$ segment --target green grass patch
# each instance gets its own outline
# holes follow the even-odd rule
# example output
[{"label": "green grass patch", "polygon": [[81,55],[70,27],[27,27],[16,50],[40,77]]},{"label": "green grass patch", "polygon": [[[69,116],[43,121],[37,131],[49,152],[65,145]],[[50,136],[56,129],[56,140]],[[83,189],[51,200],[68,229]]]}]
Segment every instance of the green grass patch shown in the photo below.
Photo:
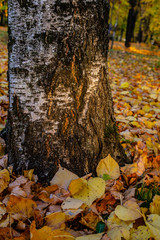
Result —
[{"label": "green grass patch", "polygon": [[149,208],[150,204],[151,203],[154,196],[156,195],[160,195],[160,190],[159,186],[153,185],[152,187],[152,185],[148,187],[149,186],[145,186],[143,183],[141,187],[142,188],[138,188],[137,186],[135,197],[136,196],[137,199],[143,201],[142,205],[141,206],[141,207],[145,207]]}]

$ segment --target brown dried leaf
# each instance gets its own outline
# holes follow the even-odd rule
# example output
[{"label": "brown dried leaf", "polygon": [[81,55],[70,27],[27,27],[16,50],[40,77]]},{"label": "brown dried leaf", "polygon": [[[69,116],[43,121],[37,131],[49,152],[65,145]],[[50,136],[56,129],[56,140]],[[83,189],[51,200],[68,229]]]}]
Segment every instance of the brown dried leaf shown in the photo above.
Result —
[{"label": "brown dried leaf", "polygon": [[26,198],[19,197],[12,195],[11,195],[7,205],[7,211],[11,213],[13,218],[17,220],[24,220],[28,219],[34,215],[34,210],[37,206],[35,202],[33,200]]}]

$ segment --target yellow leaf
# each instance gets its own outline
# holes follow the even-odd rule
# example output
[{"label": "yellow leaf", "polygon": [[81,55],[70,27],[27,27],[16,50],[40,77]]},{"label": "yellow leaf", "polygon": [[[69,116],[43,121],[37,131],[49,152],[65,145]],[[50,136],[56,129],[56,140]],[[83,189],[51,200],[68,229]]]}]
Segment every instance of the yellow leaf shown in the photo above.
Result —
[{"label": "yellow leaf", "polygon": [[146,121],[144,122],[147,128],[152,129],[155,125],[156,122]]},{"label": "yellow leaf", "polygon": [[144,226],[140,226],[136,229],[132,228],[130,231],[130,240],[146,240],[151,238],[152,236],[152,235],[149,229],[147,228],[149,227]]},{"label": "yellow leaf", "polygon": [[121,226],[115,226],[115,227],[108,231],[107,234],[109,238],[110,236],[111,240],[121,240],[122,238],[128,240],[130,239],[130,235],[129,230]]},{"label": "yellow leaf", "polygon": [[150,106],[149,105],[145,105],[142,110],[146,113],[148,113],[150,110]]},{"label": "yellow leaf", "polygon": [[128,88],[130,84],[128,83],[130,82],[125,82],[121,84],[120,87],[121,88]]},{"label": "yellow leaf", "polygon": [[67,219],[66,215],[64,214],[66,213],[60,212],[56,212],[51,214],[50,214],[45,217],[45,221],[46,221],[45,225],[49,227],[53,230],[58,229],[65,229],[65,224],[64,224]]},{"label": "yellow leaf", "polygon": [[65,231],[58,230],[54,230],[51,234],[47,240],[75,240],[75,237],[73,236],[69,233]]},{"label": "yellow leaf", "polygon": [[133,121],[132,123],[131,121],[131,125],[135,126],[139,128],[142,126],[137,122]]},{"label": "yellow leaf", "polygon": [[144,115],[146,113],[142,110],[138,110],[137,113],[137,114]]},{"label": "yellow leaf", "polygon": [[34,169],[29,169],[31,170],[24,170],[24,177],[28,178],[31,182],[32,179],[32,175],[33,176]]},{"label": "yellow leaf", "polygon": [[30,227],[30,239],[33,240],[75,240],[75,238],[69,233],[65,231],[60,230],[56,230],[52,231],[53,230],[49,227],[45,226],[42,228],[38,230],[37,230],[35,225],[35,221],[33,221]]},{"label": "yellow leaf", "polygon": [[0,202],[0,228],[7,227],[8,226],[10,222],[9,215],[6,216],[7,210],[4,204]]},{"label": "yellow leaf", "polygon": [[93,234],[79,237],[76,238],[76,240],[101,240],[102,236],[104,233],[100,233],[96,234]]},{"label": "yellow leaf", "polygon": [[87,180],[86,180],[82,178],[77,178],[79,179],[72,180],[72,181],[69,186],[69,190],[72,196],[84,189],[87,185]]},{"label": "yellow leaf", "polygon": [[10,218],[8,214],[6,218],[2,218],[2,220],[0,220],[0,228],[5,228],[9,226],[9,224],[11,224],[12,223]]},{"label": "yellow leaf", "polygon": [[115,209],[115,213],[118,217],[120,219],[124,221],[133,221],[137,219],[142,217],[140,213],[139,214],[140,210],[140,209],[137,203],[133,201],[130,200],[128,201],[123,205],[125,206],[118,205]]},{"label": "yellow leaf", "polygon": [[8,170],[4,169],[5,170],[0,171],[0,193],[4,192],[2,191],[7,188],[10,181],[10,176]]},{"label": "yellow leaf", "polygon": [[[88,182],[85,180],[87,183],[82,190],[80,187],[80,191],[73,195],[73,198],[81,200],[87,204],[89,207],[93,202],[94,201],[99,198],[104,194],[105,190],[105,181],[101,178],[100,178],[96,177],[98,178],[93,178],[88,181]],[[73,192],[76,192],[74,191],[76,188],[76,183],[74,180],[75,186],[71,181],[71,186],[69,186],[70,191],[72,192],[72,188],[73,188]]]},{"label": "yellow leaf", "polygon": [[103,177],[104,174],[108,174],[112,179],[117,179],[120,175],[120,171],[118,163],[110,156],[110,153],[107,157],[101,160],[100,161],[98,165],[96,170],[97,174],[99,177]]},{"label": "yellow leaf", "polygon": [[140,87],[144,90],[150,91],[150,88],[146,86],[145,86]]},{"label": "yellow leaf", "polygon": [[8,212],[12,213],[12,217],[17,220],[24,220],[28,219],[33,216],[34,210],[37,206],[35,202],[33,200],[21,197],[16,197],[18,196],[11,195],[7,205],[7,208]]},{"label": "yellow leaf", "polygon": [[116,226],[120,226],[129,230],[130,229],[133,227],[133,221],[124,221],[120,219],[116,216],[115,211],[113,211],[109,216],[107,220],[107,226],[109,230]]},{"label": "yellow leaf", "polygon": [[155,100],[158,98],[158,94],[156,93],[152,93],[154,94],[150,94],[150,97]]},{"label": "yellow leaf", "polygon": [[159,195],[155,195],[150,205],[150,208],[149,209],[151,214],[156,214],[160,215],[160,196]]},{"label": "yellow leaf", "polygon": [[145,222],[150,231],[151,231],[152,235],[155,239],[155,240],[159,240],[160,238],[160,223],[159,225],[160,221],[160,216],[156,214],[151,214],[150,216],[149,214],[147,221],[145,219]]}]

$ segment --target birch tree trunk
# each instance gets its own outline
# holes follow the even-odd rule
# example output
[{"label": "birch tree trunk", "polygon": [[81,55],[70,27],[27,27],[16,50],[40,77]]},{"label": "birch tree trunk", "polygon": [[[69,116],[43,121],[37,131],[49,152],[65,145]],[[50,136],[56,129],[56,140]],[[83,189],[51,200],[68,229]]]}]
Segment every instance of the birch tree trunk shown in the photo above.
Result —
[{"label": "birch tree trunk", "polygon": [[59,164],[81,175],[91,172],[95,172],[98,161],[109,153],[121,163],[125,162],[125,156],[114,128],[115,124],[114,120],[111,93],[106,70],[108,43],[108,23],[109,3],[105,0],[27,0],[8,0],[9,16],[8,20],[9,28],[9,86],[10,104],[7,130],[8,132],[8,142],[9,162],[14,165],[14,169],[19,172],[23,169],[34,168],[42,181],[51,178],[56,171]]}]

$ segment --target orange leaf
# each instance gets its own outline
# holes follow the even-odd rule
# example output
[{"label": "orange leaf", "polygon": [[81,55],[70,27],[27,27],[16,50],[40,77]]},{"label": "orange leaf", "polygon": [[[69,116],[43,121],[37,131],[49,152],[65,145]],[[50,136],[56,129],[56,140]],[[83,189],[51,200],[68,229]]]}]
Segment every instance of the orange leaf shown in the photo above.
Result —
[{"label": "orange leaf", "polygon": [[0,193],[4,192],[2,191],[7,188],[10,180],[10,176],[8,170],[4,169],[5,170],[0,171]]},{"label": "orange leaf", "polygon": [[8,212],[12,213],[12,217],[17,220],[24,220],[28,219],[34,215],[34,208],[38,207],[37,206],[35,202],[33,200],[25,198],[19,197],[12,195],[11,195],[7,205],[7,208]]},{"label": "orange leaf", "polygon": [[37,230],[35,225],[35,221],[33,221],[30,228],[30,239],[33,240],[57,240],[55,239],[60,240],[74,240],[75,238],[69,233],[65,231],[57,230],[51,231],[53,230],[49,227],[45,226],[42,228],[38,230]]}]

